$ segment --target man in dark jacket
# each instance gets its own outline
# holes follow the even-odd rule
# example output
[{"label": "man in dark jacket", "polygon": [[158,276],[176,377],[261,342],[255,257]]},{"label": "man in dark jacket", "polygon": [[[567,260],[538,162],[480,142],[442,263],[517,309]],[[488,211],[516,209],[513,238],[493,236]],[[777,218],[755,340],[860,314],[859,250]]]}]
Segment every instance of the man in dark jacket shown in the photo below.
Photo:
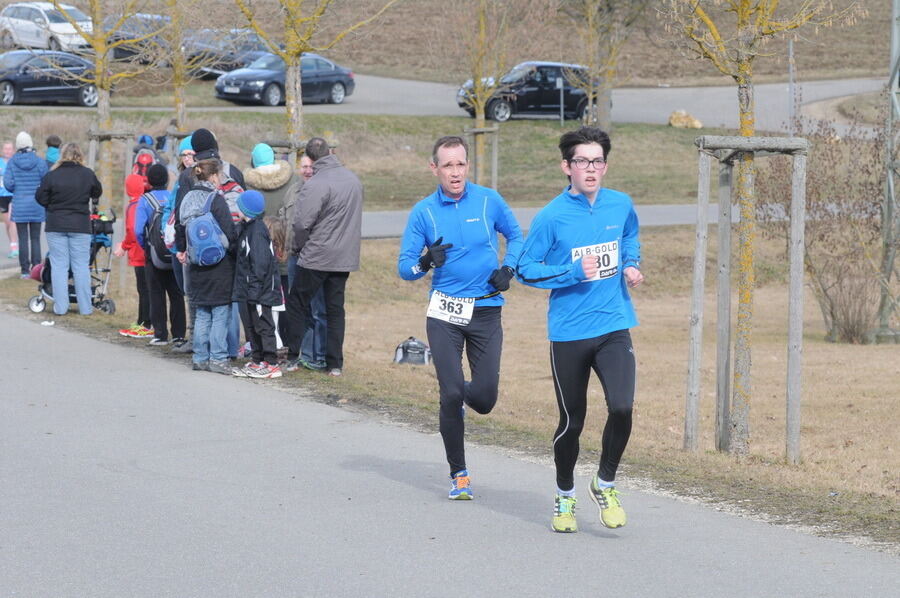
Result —
[{"label": "man in dark jacket", "polygon": [[282,304],[281,284],[269,232],[263,220],[265,201],[263,195],[256,190],[244,191],[238,198],[237,206],[242,218],[236,258],[233,301],[244,304],[241,312],[252,351],[251,362],[241,368],[233,368],[233,374],[240,377],[263,378],[281,377],[282,373],[277,363],[277,347],[272,307]]},{"label": "man in dark jacket", "polygon": [[326,358],[327,370],[331,376],[341,376],[343,364],[342,350],[345,326],[344,297],[346,283],[350,272],[359,270],[361,235],[362,206],[364,198],[363,187],[356,175],[341,164],[337,157],[331,154],[327,142],[321,138],[313,138],[307,143],[305,152],[313,161],[314,176],[300,189],[293,228],[293,252],[299,255],[293,286],[287,302],[289,352],[286,370],[293,371],[300,367],[301,342],[306,330],[306,318],[313,295],[323,286],[325,295],[327,327]]}]

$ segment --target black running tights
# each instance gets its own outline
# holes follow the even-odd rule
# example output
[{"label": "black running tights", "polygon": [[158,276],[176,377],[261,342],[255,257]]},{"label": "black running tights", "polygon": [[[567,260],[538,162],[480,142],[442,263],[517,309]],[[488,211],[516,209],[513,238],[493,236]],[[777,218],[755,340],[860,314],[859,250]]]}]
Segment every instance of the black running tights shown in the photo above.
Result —
[{"label": "black running tights", "polygon": [[571,490],[574,486],[574,470],[579,452],[579,438],[584,425],[587,408],[587,388],[591,371],[596,372],[605,393],[608,415],[602,437],[602,448],[598,476],[605,481],[612,482],[631,433],[635,377],[635,362],[629,330],[620,330],[598,337],[568,342],[551,342],[550,351],[551,365],[560,416],[559,424],[554,436],[554,449],[558,489]]}]

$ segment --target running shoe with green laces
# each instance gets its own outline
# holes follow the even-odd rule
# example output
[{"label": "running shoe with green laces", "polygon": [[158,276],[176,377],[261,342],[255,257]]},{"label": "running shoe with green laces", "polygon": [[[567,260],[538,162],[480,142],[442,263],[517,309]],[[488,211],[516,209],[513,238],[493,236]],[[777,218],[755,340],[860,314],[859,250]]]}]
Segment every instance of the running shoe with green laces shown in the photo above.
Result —
[{"label": "running shoe with green laces", "polygon": [[451,487],[448,497],[451,500],[472,500],[474,497],[470,485],[470,478],[467,470],[462,470],[450,477]]},{"label": "running shoe with green laces", "polygon": [[577,499],[572,496],[565,496],[557,494],[555,500],[554,514],[552,520],[552,530],[561,533],[572,533],[577,532],[577,524],[574,512]]},{"label": "running shoe with green laces", "polygon": [[626,523],[626,515],[618,497],[618,491],[613,487],[600,486],[596,474],[590,484],[590,495],[595,504],[598,506],[600,519],[601,523],[608,528],[616,528],[623,527]]}]

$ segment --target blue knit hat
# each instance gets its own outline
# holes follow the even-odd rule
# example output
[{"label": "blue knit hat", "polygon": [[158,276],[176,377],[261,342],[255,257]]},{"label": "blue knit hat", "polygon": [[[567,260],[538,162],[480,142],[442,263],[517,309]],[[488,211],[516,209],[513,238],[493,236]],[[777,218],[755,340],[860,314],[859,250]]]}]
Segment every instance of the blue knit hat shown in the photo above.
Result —
[{"label": "blue knit hat", "polygon": [[182,139],[178,147],[178,153],[180,154],[187,150],[193,151],[192,142],[192,137],[193,136],[189,135]]},{"label": "blue knit hat", "polygon": [[274,150],[268,145],[264,143],[258,143],[253,149],[251,153],[252,163],[253,167],[257,167],[274,164],[275,160]]},{"label": "blue knit hat", "polygon": [[237,205],[240,211],[248,218],[252,219],[261,215],[265,210],[265,201],[263,196],[259,191],[253,190],[249,190],[241,193],[237,200]]}]

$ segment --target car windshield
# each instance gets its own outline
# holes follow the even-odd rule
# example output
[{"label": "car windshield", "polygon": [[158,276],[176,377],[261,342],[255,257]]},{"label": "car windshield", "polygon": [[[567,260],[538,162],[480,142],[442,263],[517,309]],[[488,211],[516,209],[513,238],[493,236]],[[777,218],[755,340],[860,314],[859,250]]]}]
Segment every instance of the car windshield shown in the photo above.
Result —
[{"label": "car windshield", "polygon": [[29,53],[8,53],[6,54],[0,55],[0,69],[11,69],[20,65],[31,56]]},{"label": "car windshield", "polygon": [[[68,22],[61,12],[57,10],[50,10],[45,13],[50,23],[59,24]],[[89,21],[90,19],[83,13],[76,8],[72,7],[65,9],[70,18],[78,22]]]},{"label": "car windshield", "polygon": [[511,83],[523,79],[528,73],[533,71],[534,69],[533,65],[521,64],[515,67],[501,78],[501,83]]},{"label": "car windshield", "polygon": [[261,70],[284,70],[284,63],[282,59],[275,55],[266,55],[256,59],[245,68]]}]

